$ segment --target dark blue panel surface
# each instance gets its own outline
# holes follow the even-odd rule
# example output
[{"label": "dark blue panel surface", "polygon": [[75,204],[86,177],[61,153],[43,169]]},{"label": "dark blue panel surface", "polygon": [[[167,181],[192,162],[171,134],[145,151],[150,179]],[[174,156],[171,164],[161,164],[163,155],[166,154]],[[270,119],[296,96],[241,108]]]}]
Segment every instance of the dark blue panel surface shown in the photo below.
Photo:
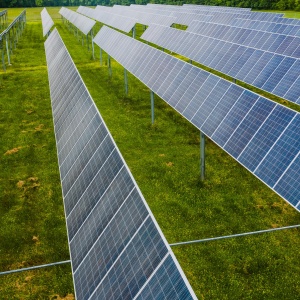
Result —
[{"label": "dark blue panel surface", "polygon": [[271,187],[273,187],[297,154],[299,153],[300,145],[300,139],[297,138],[297,134],[299,134],[300,130],[300,115],[297,115],[291,123],[284,132],[281,137],[271,149],[268,154],[262,162],[257,168],[254,173],[260,178],[267,184]]},{"label": "dark blue panel surface", "polygon": [[275,104],[261,97],[252,108],[241,123],[237,129],[236,129],[231,137],[225,145],[224,149],[230,153],[233,157],[237,158],[254,135],[258,129],[268,116],[271,112],[275,105]]},{"label": "dark blue panel surface", "polygon": [[257,132],[251,141],[244,150],[238,158],[239,162],[240,162],[253,172],[257,166],[261,161],[276,141],[280,136],[283,131],[295,115],[295,112],[287,108],[281,106],[277,106],[268,118]]}]

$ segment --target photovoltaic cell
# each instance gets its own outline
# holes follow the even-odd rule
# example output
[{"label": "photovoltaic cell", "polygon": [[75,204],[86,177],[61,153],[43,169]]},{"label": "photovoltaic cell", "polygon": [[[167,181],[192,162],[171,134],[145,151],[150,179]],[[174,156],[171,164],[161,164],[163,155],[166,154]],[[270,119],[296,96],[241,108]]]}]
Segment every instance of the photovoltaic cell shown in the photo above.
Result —
[{"label": "photovoltaic cell", "polygon": [[91,31],[96,22],[96,21],[93,20],[76,12],[64,7],[62,7],[59,12],[64,18],[70,22],[75,26],[82,32],[86,35]]},{"label": "photovoltaic cell", "polygon": [[233,43],[202,35],[184,31],[158,25],[150,25],[140,38],[182,55],[202,64],[259,88],[295,103],[300,102],[300,90],[299,85],[295,83],[300,76],[299,58],[291,57],[271,52]]},{"label": "photovoltaic cell", "polygon": [[[108,130],[81,78],[56,28],[50,35],[45,43],[46,55],[55,134],[57,146],[66,220],[76,299],[132,299],[136,297],[145,297],[150,293],[154,296],[147,299],[156,299],[156,285],[153,278],[164,283],[159,292],[165,295],[172,295],[172,299],[197,299],[169,247]],[[109,40],[107,45],[115,46]]]},{"label": "photovoltaic cell", "polygon": [[138,21],[138,20],[117,14],[110,13],[109,11],[101,11],[103,10],[89,8],[89,7],[80,6],[77,10],[77,12],[96,20],[102,23],[113,27],[123,31],[127,33],[130,32],[135,25]]},{"label": "photovoltaic cell", "polygon": [[[295,208],[299,210],[299,205],[295,198],[299,191],[294,189],[299,185],[287,185],[284,190],[282,182],[292,176],[298,167],[294,164],[299,162],[298,157],[300,149],[300,130],[299,126],[300,114],[292,110],[205,71],[180,60],[170,55],[106,27],[102,27],[93,41],[121,64],[125,64],[129,72],[136,76],[153,91],[226,151],[239,162],[245,166],[272,189],[280,195]],[[148,63],[138,63],[131,57],[137,54]],[[116,54],[114,45],[116,41],[124,46]],[[161,60],[161,66],[157,65]]]},{"label": "photovoltaic cell", "polygon": [[47,35],[54,24],[54,23],[46,8],[44,8],[41,12],[42,25],[43,29],[43,36]]}]

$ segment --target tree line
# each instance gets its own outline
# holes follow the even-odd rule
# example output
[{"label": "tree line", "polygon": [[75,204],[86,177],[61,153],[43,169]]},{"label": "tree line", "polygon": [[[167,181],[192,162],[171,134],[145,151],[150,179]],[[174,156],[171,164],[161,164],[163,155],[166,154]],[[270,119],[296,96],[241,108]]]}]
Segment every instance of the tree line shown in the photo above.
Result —
[{"label": "tree line", "polygon": [[123,5],[138,4],[154,3],[161,4],[181,5],[184,3],[206,5],[226,6],[239,7],[246,7],[254,9],[266,9],[289,10],[293,10],[300,11],[300,0],[189,0],[185,1],[175,0],[108,0],[0,0],[0,7],[37,7],[60,6],[91,6],[102,5],[111,6],[115,4]]}]

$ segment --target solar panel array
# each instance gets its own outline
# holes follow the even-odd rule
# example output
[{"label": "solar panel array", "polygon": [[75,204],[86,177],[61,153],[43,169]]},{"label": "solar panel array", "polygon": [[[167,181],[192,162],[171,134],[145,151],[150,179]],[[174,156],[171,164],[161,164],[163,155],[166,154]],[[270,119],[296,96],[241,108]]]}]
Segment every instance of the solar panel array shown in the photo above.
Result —
[{"label": "solar panel array", "polygon": [[7,14],[7,10],[2,10],[4,11],[0,11],[0,16],[6,15]]},{"label": "solar panel array", "polygon": [[224,11],[222,10],[234,11],[232,10],[241,11],[251,11],[251,8],[232,7],[224,6],[219,6],[201,5],[185,4],[184,3],[182,7],[186,9],[196,9],[203,8],[215,11],[216,9],[217,11],[221,10]]},{"label": "solar panel array", "polygon": [[227,25],[234,26],[241,28],[251,29],[268,32],[276,33],[300,37],[300,20],[298,20],[298,23],[290,24],[285,23],[280,20],[279,22],[272,22],[253,20],[247,20],[236,18],[238,19],[234,19]]},{"label": "solar panel array", "polygon": [[43,29],[43,37],[47,35],[50,31],[54,23],[46,8],[44,8],[41,12],[42,25]]},{"label": "solar panel array", "polygon": [[197,299],[190,286],[154,218],[92,99],[56,29],[54,29],[45,43],[45,47],[55,132],[67,227],[76,299],[192,299]]},{"label": "solar panel array", "polygon": [[190,12],[203,14],[203,12],[213,15],[215,20],[221,19],[225,22],[229,22],[234,18],[239,18],[237,17],[248,19],[260,20],[264,20],[268,21],[281,19],[285,14],[277,13],[255,12],[245,10],[241,10],[237,8],[233,9],[233,8],[228,9],[219,7],[218,9],[212,9],[212,7],[200,7],[202,6],[196,7],[190,8],[190,9],[185,6],[160,5],[154,4],[148,4],[146,5],[153,9],[158,9],[168,11],[173,11]]},{"label": "solar panel array", "polygon": [[99,10],[81,6],[77,9],[77,12],[94,19],[100,22],[118,29],[123,31],[127,33],[130,32],[135,25],[138,21],[138,20],[124,16],[116,14],[111,13],[107,11],[97,9]]},{"label": "solar panel array", "polygon": [[225,80],[165,53],[104,26],[94,38],[94,42],[115,59],[129,71],[210,138],[217,144],[267,185],[281,196],[296,209],[300,211],[300,183],[299,179],[300,161],[300,114],[292,110],[247,90],[231,82]]},{"label": "solar panel array", "polygon": [[59,12],[59,14],[60,14],[71,23],[80,30],[83,34],[87,35],[91,31],[94,26],[96,22],[96,21],[93,20],[89,18],[71,10],[64,7],[62,7]]},{"label": "solar panel array", "polygon": [[210,21],[212,17],[213,16],[206,13],[208,12],[201,12],[195,13],[192,11],[187,11],[189,10],[183,11],[177,11],[179,10],[171,11],[148,8],[147,6],[139,5],[130,5],[130,9],[137,11],[141,11],[143,12],[156,14],[174,17],[176,18],[176,24],[189,25],[196,19],[200,16],[202,20]]},{"label": "solar panel array", "polygon": [[[138,23],[146,25],[155,24],[159,24],[167,26],[170,26],[175,23],[176,19],[175,17],[167,16],[156,14],[138,11],[134,10],[127,6],[124,6],[114,5],[112,9],[112,13],[118,14],[131,18],[138,20]],[[102,6],[97,6],[96,9],[102,9]]]},{"label": "solar panel array", "polygon": [[132,10],[141,12],[146,13],[150,13],[169,16],[176,18],[176,24],[190,25],[192,21],[196,20],[201,21],[208,21],[208,20],[216,22],[217,21],[225,24],[230,23],[233,19],[238,18],[260,20],[277,20],[282,19],[283,14],[276,14],[256,12],[252,12],[245,10],[227,10],[222,8],[218,8],[218,10],[209,9],[209,8],[188,9],[184,7],[177,6],[169,8],[169,5],[150,6],[138,5],[130,5],[130,7],[126,7],[118,5],[114,5],[113,9],[117,9],[121,10],[121,13]]},{"label": "solar panel array", "polygon": [[220,40],[229,42],[254,48],[279,54],[285,55],[296,58],[300,58],[300,37],[290,36],[289,35],[266,32],[258,31],[257,30],[240,28],[226,25],[218,24],[207,22],[202,22],[194,21],[187,31],[204,35],[210,37],[216,38]]},{"label": "solar panel array", "polygon": [[[143,39],[189,58],[195,61],[235,78],[295,103],[300,104],[300,60],[289,56],[285,56],[269,52],[275,48],[267,51],[227,42],[221,40],[187,32],[168,27],[157,25],[150,25],[141,37]],[[286,48],[286,53],[291,49]]]}]

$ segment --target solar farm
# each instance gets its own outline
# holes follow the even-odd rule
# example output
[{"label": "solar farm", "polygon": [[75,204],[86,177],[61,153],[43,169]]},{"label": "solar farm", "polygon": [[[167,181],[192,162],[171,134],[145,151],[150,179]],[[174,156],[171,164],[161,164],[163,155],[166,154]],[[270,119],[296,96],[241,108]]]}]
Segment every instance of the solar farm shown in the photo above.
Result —
[{"label": "solar farm", "polygon": [[178,6],[154,4],[132,6],[62,7],[31,9],[3,9],[0,13],[1,72],[0,77],[1,136],[0,261],[0,299],[295,299],[299,296],[300,159],[300,19],[286,17],[281,12],[254,12],[249,9],[195,5]]}]

